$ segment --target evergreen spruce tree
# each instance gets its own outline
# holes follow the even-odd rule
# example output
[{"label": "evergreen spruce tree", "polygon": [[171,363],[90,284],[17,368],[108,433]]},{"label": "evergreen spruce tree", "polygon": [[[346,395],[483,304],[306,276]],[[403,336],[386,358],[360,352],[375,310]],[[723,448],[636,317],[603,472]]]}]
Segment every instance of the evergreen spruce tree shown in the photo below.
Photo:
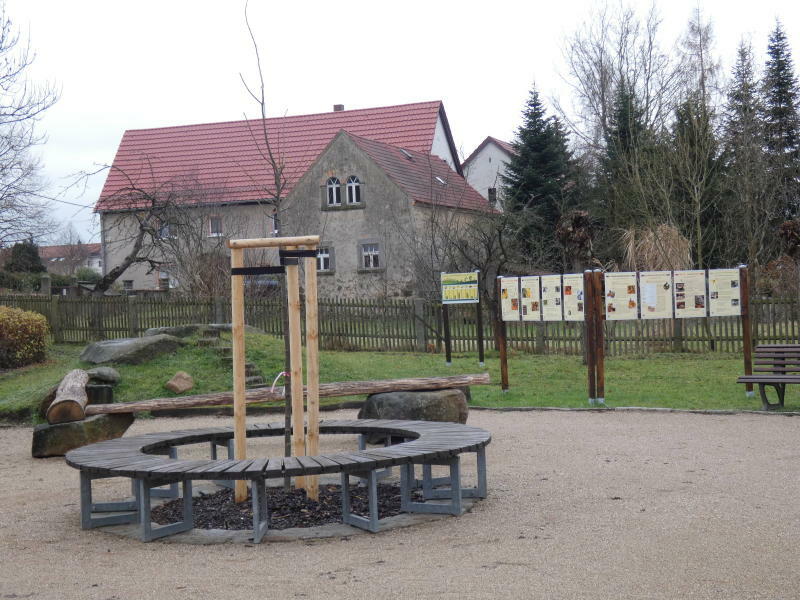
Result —
[{"label": "evergreen spruce tree", "polygon": [[14,244],[11,249],[10,256],[5,266],[5,270],[12,272],[27,272],[31,273],[44,272],[46,269],[42,262],[38,252],[37,246],[31,240]]},{"label": "evergreen spruce tree", "polygon": [[554,116],[548,117],[534,85],[523,112],[523,123],[519,128],[513,145],[515,153],[507,165],[506,173],[503,177],[505,211],[517,215],[516,238],[521,248],[535,261],[544,266],[554,266],[559,260],[554,239],[554,233],[561,215],[569,203],[570,188],[573,184],[573,163],[566,133],[560,121]]},{"label": "evergreen spruce tree", "polygon": [[797,215],[800,202],[798,195],[798,175],[800,175],[800,119],[797,114],[800,103],[800,95],[794,71],[790,47],[779,21],[769,38],[768,53],[763,82],[763,119],[765,123],[765,143],[770,160],[770,167],[773,176],[781,185],[778,192],[784,205],[785,216],[792,217]]}]

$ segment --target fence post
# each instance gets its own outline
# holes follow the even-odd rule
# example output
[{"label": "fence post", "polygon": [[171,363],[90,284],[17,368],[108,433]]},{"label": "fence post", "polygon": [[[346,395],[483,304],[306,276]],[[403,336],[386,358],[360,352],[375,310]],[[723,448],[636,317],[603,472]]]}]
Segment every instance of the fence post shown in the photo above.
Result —
[{"label": "fence post", "polygon": [[673,319],[672,322],[673,326],[672,347],[672,352],[684,352],[683,341],[683,319]]},{"label": "fence post", "polygon": [[139,331],[139,314],[137,297],[130,294],[127,298],[127,309],[129,329],[129,338],[138,337]]},{"label": "fence post", "polygon": [[425,314],[424,298],[413,298],[413,317],[415,341],[415,352],[423,352],[427,351],[425,324],[424,318]]},{"label": "fence post", "polygon": [[51,278],[49,274],[46,273],[41,276],[40,285],[40,294],[47,296],[51,296]]},{"label": "fence post", "polygon": [[59,302],[59,296],[51,296],[50,305],[50,327],[53,337],[54,343],[59,343],[63,342],[63,335],[61,327],[61,320],[59,312],[60,305]]},{"label": "fence post", "polygon": [[223,299],[219,296],[215,296],[213,300],[214,306],[214,323],[226,323],[227,321],[223,304]]},{"label": "fence post", "polygon": [[535,330],[534,354],[545,354],[545,331],[543,322],[535,322],[534,324]]}]

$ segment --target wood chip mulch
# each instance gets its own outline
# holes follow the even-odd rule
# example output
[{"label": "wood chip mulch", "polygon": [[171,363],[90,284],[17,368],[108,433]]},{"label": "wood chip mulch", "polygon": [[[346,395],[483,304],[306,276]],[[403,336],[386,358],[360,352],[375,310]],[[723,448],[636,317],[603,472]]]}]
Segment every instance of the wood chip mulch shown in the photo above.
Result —
[{"label": "wood chip mulch", "polygon": [[[340,485],[320,485],[319,502],[308,499],[303,490],[293,489],[286,493],[282,488],[267,488],[267,503],[269,510],[269,528],[278,530],[296,527],[312,527],[332,523],[342,523]],[[240,504],[233,503],[233,490],[224,489],[211,494],[202,493],[193,498],[194,528],[217,529],[242,530],[252,529],[252,506],[249,496],[247,501]],[[400,514],[400,489],[398,485],[378,484],[379,519]],[[152,521],[163,525],[182,520],[182,499],[176,499],[152,509]],[[354,513],[367,516],[368,502],[365,487],[353,485],[351,489],[351,505]]]}]

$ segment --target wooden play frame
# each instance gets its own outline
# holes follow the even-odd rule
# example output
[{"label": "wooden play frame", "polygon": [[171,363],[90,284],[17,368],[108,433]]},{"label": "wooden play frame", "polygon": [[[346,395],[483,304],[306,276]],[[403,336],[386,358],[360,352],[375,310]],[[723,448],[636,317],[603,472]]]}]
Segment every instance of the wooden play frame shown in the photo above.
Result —
[{"label": "wooden play frame", "polygon": [[[319,236],[300,236],[296,237],[261,238],[228,240],[227,245],[231,252],[232,349],[233,355],[234,458],[241,461],[247,457],[246,440],[246,422],[244,286],[243,276],[270,273],[274,274],[285,273],[288,309],[288,327],[292,418],[292,456],[315,455],[319,453],[319,348],[317,275],[316,256],[320,240]],[[282,265],[263,267],[244,267],[244,250],[278,248]],[[305,268],[306,351],[307,374],[304,394],[303,377],[301,310],[299,282],[299,262],[302,258]],[[296,477],[296,486],[303,488],[309,498],[317,500],[319,491],[317,476]],[[236,480],[234,498],[237,503],[247,500],[247,481]],[[304,406],[304,395],[307,399],[307,424]]]}]

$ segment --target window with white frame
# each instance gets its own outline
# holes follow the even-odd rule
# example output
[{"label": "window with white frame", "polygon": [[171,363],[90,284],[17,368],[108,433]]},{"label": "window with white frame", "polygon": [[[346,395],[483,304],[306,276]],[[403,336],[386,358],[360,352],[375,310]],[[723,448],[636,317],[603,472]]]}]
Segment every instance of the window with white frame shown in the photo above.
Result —
[{"label": "window with white frame", "polygon": [[381,268],[380,249],[378,243],[365,243],[361,245],[361,256],[362,260],[361,262],[362,268],[366,270],[377,269]]},{"label": "window with white frame", "polygon": [[327,202],[328,206],[341,206],[341,198],[340,191],[341,185],[339,179],[335,177],[331,177],[326,181],[327,197]]},{"label": "window with white frame", "polygon": [[279,234],[279,221],[277,213],[268,216],[267,225],[267,237],[277,237]]},{"label": "window with white frame", "polygon": [[333,270],[332,250],[328,247],[319,247],[317,255],[317,270],[321,272],[328,272]]},{"label": "window with white frame", "polygon": [[158,230],[157,235],[158,233],[158,238],[163,239],[169,239],[175,237],[171,230],[169,223],[161,223]]},{"label": "window with white frame", "polygon": [[217,215],[209,216],[209,237],[221,237],[223,234],[223,222],[222,217]]},{"label": "window with white frame", "polygon": [[134,280],[123,280],[123,287],[124,291],[128,292],[133,291]]},{"label": "window with white frame", "polygon": [[361,184],[359,178],[356,176],[352,175],[348,177],[346,187],[347,185],[347,200],[348,204],[361,204]]}]

